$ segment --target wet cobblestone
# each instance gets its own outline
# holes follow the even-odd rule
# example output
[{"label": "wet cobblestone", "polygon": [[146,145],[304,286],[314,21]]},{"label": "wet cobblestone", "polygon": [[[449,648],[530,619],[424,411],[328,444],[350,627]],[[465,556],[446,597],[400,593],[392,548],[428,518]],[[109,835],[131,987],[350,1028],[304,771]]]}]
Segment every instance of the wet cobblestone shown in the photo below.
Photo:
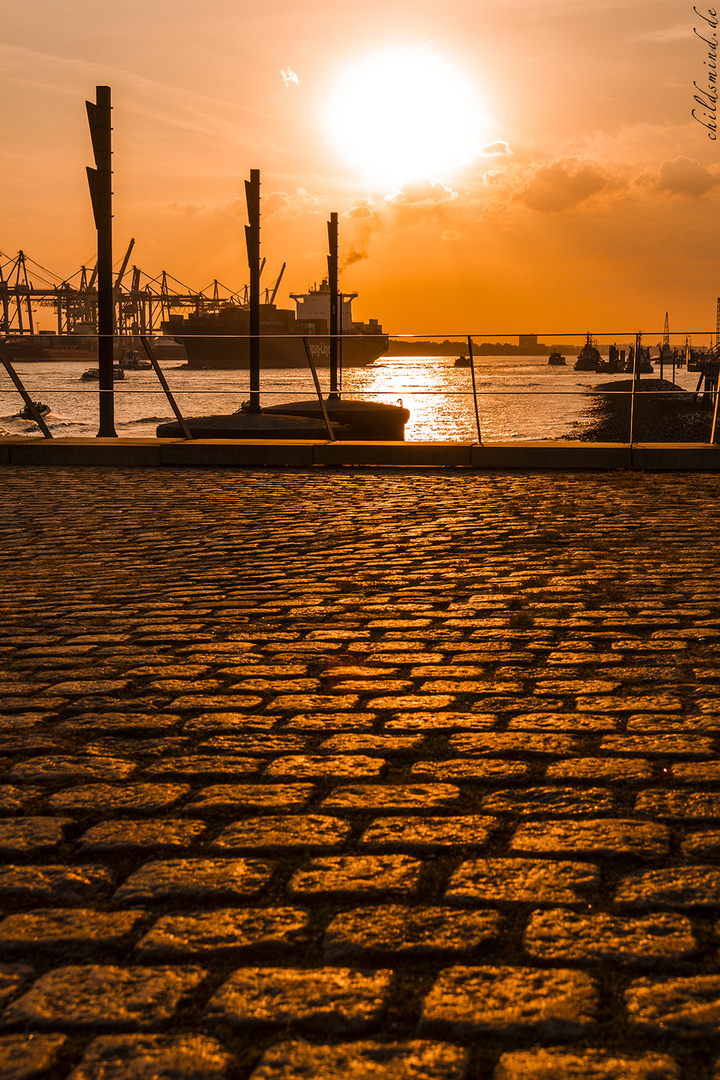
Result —
[{"label": "wet cobblestone", "polygon": [[6,469],[0,515],[0,1076],[61,1080],[290,1080],[350,1077],[377,1080],[717,1080],[720,1075],[720,690],[719,479],[713,475],[428,473]]}]

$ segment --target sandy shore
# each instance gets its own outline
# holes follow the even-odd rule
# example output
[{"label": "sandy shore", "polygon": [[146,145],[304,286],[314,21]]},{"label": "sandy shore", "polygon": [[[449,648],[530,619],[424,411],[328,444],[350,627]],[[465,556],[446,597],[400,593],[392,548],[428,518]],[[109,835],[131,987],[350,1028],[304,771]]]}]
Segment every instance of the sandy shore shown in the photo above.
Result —
[{"label": "sandy shore", "polygon": [[[702,392],[693,402],[693,394],[668,381],[655,378],[641,378],[637,384],[634,408],[633,441],[672,442],[709,442],[714,410],[703,402]],[[629,442],[632,378],[622,381],[603,383],[594,388],[587,412],[587,422],[570,438],[585,441]]]}]

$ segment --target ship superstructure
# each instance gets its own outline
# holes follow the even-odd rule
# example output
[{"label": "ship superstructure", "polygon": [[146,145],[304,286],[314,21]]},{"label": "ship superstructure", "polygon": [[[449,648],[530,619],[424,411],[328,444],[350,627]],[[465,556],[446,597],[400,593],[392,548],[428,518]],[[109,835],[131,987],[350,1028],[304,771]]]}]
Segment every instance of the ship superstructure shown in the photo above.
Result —
[{"label": "ship superstructure", "polygon": [[[307,359],[302,339],[307,337],[313,361],[325,367],[330,361],[330,288],[326,278],[320,284],[312,286],[307,293],[290,294],[296,305],[296,311],[277,307],[274,303],[260,304],[261,361],[263,367],[306,367]],[[247,304],[230,302],[222,305],[218,310],[206,312],[201,311],[185,316],[172,314],[162,324],[163,333],[174,337],[185,346],[189,368],[247,368],[249,364],[250,313]],[[353,321],[351,302],[358,294],[342,294],[342,362],[344,367],[367,366],[387,351],[389,340],[378,321],[372,319],[365,323]]]}]

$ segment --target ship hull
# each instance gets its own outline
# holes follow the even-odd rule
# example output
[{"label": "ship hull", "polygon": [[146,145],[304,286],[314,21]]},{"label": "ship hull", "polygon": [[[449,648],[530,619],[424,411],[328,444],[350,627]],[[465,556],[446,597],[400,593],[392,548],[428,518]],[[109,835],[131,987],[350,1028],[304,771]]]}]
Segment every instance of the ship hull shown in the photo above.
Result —
[{"label": "ship hull", "polygon": [[[250,360],[249,339],[224,336],[187,336],[177,335],[176,340],[184,345],[187,357],[187,367],[194,369],[249,369]],[[275,338],[260,336],[260,368],[306,368],[308,361],[302,337]],[[363,367],[372,363],[387,351],[390,342],[386,335],[360,335],[343,337],[341,343],[343,368]],[[330,343],[328,339],[316,340],[309,336],[308,343],[313,362],[319,367],[328,367],[330,363]]]}]

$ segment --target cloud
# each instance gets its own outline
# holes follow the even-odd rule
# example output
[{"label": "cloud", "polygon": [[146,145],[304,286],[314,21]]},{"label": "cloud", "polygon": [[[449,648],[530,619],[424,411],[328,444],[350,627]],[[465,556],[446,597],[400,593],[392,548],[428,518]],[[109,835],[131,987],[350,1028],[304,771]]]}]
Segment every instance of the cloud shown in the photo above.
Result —
[{"label": "cloud", "polygon": [[442,231],[441,236],[441,240],[447,242],[453,242],[458,240],[465,239],[464,235],[454,228]]},{"label": "cloud", "polygon": [[531,210],[543,213],[556,213],[578,205],[608,186],[614,186],[609,179],[598,167],[591,163],[584,163],[575,158],[557,160],[550,165],[538,168],[523,190],[514,197]]},{"label": "cloud", "polygon": [[457,193],[441,183],[423,180],[405,184],[402,188],[386,197],[384,202],[399,207],[410,207],[435,206],[454,201],[457,197]]},{"label": "cloud", "polygon": [[694,198],[699,198],[719,182],[717,172],[713,172],[694,159],[680,156],[671,161],[665,160],[659,167],[657,179],[657,188],[661,191],[672,195]]},{"label": "cloud", "polygon": [[266,218],[275,215],[280,219],[289,220],[309,213],[314,214],[320,213],[326,200],[322,197],[309,195],[305,188],[298,188],[294,194],[281,191],[273,191],[262,197],[261,206],[262,213]]},{"label": "cloud", "polygon": [[205,206],[203,205],[190,203],[184,204],[176,203],[172,203],[167,205],[166,209],[171,212],[184,216],[194,216],[205,211]]},{"label": "cloud", "polygon": [[507,143],[503,141],[498,141],[482,147],[480,151],[481,155],[495,157],[511,155],[514,154]]},{"label": "cloud", "polygon": [[286,69],[281,69],[280,73],[286,88],[292,85],[299,85],[299,76],[289,67]]},{"label": "cloud", "polygon": [[624,39],[629,43],[641,43],[652,44],[675,43],[692,37],[692,32],[689,22],[678,22],[673,25],[652,29],[648,29],[638,34]]}]

